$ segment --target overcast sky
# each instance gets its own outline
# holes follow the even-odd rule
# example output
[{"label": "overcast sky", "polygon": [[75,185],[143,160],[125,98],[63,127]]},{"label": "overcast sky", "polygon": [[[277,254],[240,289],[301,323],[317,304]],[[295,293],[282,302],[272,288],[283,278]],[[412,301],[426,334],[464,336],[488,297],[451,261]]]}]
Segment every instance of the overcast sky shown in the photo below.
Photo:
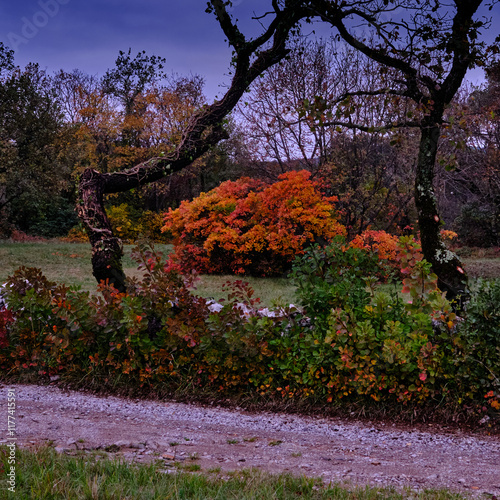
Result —
[{"label": "overcast sky", "polygon": [[[133,56],[144,49],[148,54],[165,57],[167,61],[165,69],[182,75],[197,74],[206,79],[205,93],[211,99],[223,91],[219,85],[229,82],[228,71],[231,54],[220,28],[214,17],[205,12],[206,0],[4,0],[1,7],[0,24],[0,40],[15,51],[15,63],[23,67],[29,62],[36,62],[50,73],[62,69],[69,71],[77,68],[87,73],[100,75],[113,66],[119,50],[127,51],[131,47]],[[232,13],[241,20],[251,18],[252,12],[269,3],[264,0],[234,0]],[[491,31],[497,31],[492,37],[496,36],[500,23],[500,7],[498,3],[493,13],[495,19]],[[479,71],[472,74],[472,79],[480,78],[483,72]],[[253,30],[250,24],[246,32]]]}]

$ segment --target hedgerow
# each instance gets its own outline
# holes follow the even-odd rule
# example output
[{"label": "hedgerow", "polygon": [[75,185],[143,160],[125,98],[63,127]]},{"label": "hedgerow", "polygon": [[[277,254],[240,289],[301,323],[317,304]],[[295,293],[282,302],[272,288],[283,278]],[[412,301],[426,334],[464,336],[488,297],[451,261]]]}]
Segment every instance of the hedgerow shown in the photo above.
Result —
[{"label": "hedgerow", "polygon": [[94,295],[48,281],[39,270],[26,268],[18,269],[6,284],[7,308],[0,315],[0,368],[5,377],[44,380],[57,375],[64,381],[92,381],[99,388],[126,387],[130,390],[170,393],[189,387],[191,393],[210,391],[226,396],[246,394],[285,401],[311,400],[339,405],[359,401],[394,405],[419,406],[436,402],[467,406],[498,418],[500,409],[499,320],[500,286],[484,283],[469,305],[465,318],[457,318],[451,306],[437,287],[437,279],[426,262],[418,259],[418,245],[410,237],[400,241],[401,264],[404,270],[403,295],[378,292],[376,285],[380,262],[376,255],[364,249],[353,248],[337,237],[330,246],[310,248],[295,261],[292,272],[301,302],[301,308],[285,307],[277,309],[269,317],[259,313],[259,301],[253,295],[253,290],[240,280],[231,284],[229,298],[215,310],[189,290],[184,278],[165,262],[161,254],[141,245],[133,254],[145,276],[140,280],[131,281],[128,291],[123,294],[103,284]]}]

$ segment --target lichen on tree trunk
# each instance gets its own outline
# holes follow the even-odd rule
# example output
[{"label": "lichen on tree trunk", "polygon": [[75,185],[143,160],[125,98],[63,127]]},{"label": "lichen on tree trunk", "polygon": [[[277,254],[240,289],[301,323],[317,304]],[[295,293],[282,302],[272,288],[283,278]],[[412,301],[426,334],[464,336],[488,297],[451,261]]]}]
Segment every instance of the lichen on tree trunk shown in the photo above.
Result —
[{"label": "lichen on tree trunk", "polygon": [[466,274],[457,255],[446,248],[440,234],[442,222],[438,214],[437,205],[433,184],[435,163],[441,128],[437,125],[430,125],[422,128],[416,172],[415,185],[415,203],[417,210],[423,256],[431,265],[438,278],[438,285],[441,290],[445,291],[449,300],[457,299],[460,303],[467,299],[468,293],[468,283]]},{"label": "lichen on tree trunk", "polygon": [[126,280],[121,261],[123,254],[123,247],[120,239],[114,236],[104,208],[104,190],[105,182],[102,174],[92,169],[86,169],[82,175],[79,186],[80,201],[77,207],[78,215],[85,227],[92,247],[92,264],[93,274],[99,284],[102,280],[107,282],[120,291],[126,291]]}]

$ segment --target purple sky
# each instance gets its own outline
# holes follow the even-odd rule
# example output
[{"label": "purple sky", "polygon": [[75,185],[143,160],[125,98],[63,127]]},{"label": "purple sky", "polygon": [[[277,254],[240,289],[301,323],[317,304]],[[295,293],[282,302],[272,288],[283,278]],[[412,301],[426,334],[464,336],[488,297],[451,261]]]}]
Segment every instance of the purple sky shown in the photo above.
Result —
[{"label": "purple sky", "polygon": [[[214,97],[220,83],[227,81],[227,73],[231,55],[222,33],[213,15],[205,13],[206,2],[198,0],[165,1],[161,0],[15,0],[3,2],[0,24],[0,40],[15,50],[15,63],[22,66],[29,62],[38,62],[41,67],[51,72],[61,69],[69,71],[76,68],[88,73],[102,75],[109,68],[113,66],[119,50],[127,51],[130,46],[133,56],[144,49],[148,54],[166,57],[166,70],[175,72],[181,75],[198,74],[206,78],[206,94]],[[255,1],[246,0],[247,5]]]},{"label": "purple sky", "polygon": [[[133,55],[142,50],[166,58],[166,70],[182,75],[197,74],[203,76],[206,82],[205,94],[211,99],[224,90],[218,86],[228,82],[227,74],[231,55],[223,34],[213,15],[205,13],[206,0],[201,0],[13,0],[2,2],[0,21],[0,40],[15,50],[15,62],[22,67],[29,62],[36,62],[50,73],[62,69],[69,71],[77,68],[87,73],[103,75],[106,70],[113,66],[119,50],[127,51],[130,46]],[[268,0],[234,0],[232,12],[239,20],[249,19],[254,11],[261,12],[260,6],[270,5]],[[494,19],[489,38],[495,38],[500,22],[500,5],[496,4],[492,14]],[[483,73],[479,70],[470,75],[471,80],[481,79]],[[251,33],[254,22],[247,22],[247,33]]]}]

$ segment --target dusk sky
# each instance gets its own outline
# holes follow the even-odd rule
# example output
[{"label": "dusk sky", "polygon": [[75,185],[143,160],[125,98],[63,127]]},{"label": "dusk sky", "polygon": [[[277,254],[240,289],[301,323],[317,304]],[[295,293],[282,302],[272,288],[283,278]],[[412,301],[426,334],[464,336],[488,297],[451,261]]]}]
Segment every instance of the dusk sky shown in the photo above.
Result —
[{"label": "dusk sky", "polygon": [[[102,76],[107,69],[112,67],[119,51],[132,49],[132,56],[143,50],[149,54],[165,57],[167,61],[165,69],[182,75],[197,74],[203,76],[206,82],[205,93],[210,100],[223,91],[218,85],[228,82],[230,51],[224,40],[224,35],[214,17],[205,12],[206,0],[141,0],[17,0],[2,3],[0,23],[0,40],[15,51],[15,62],[22,67],[29,62],[36,62],[50,73],[62,69],[69,71],[77,68],[87,73]],[[254,10],[261,12],[258,5],[269,5],[265,0],[234,0],[232,12],[239,19],[250,19]],[[495,21],[491,30],[491,40],[497,35],[500,22],[500,5],[496,4],[493,14]],[[473,74],[471,79],[481,78],[482,74],[480,70]],[[324,28],[324,35],[329,32]],[[250,23],[248,29],[253,29]]]}]

